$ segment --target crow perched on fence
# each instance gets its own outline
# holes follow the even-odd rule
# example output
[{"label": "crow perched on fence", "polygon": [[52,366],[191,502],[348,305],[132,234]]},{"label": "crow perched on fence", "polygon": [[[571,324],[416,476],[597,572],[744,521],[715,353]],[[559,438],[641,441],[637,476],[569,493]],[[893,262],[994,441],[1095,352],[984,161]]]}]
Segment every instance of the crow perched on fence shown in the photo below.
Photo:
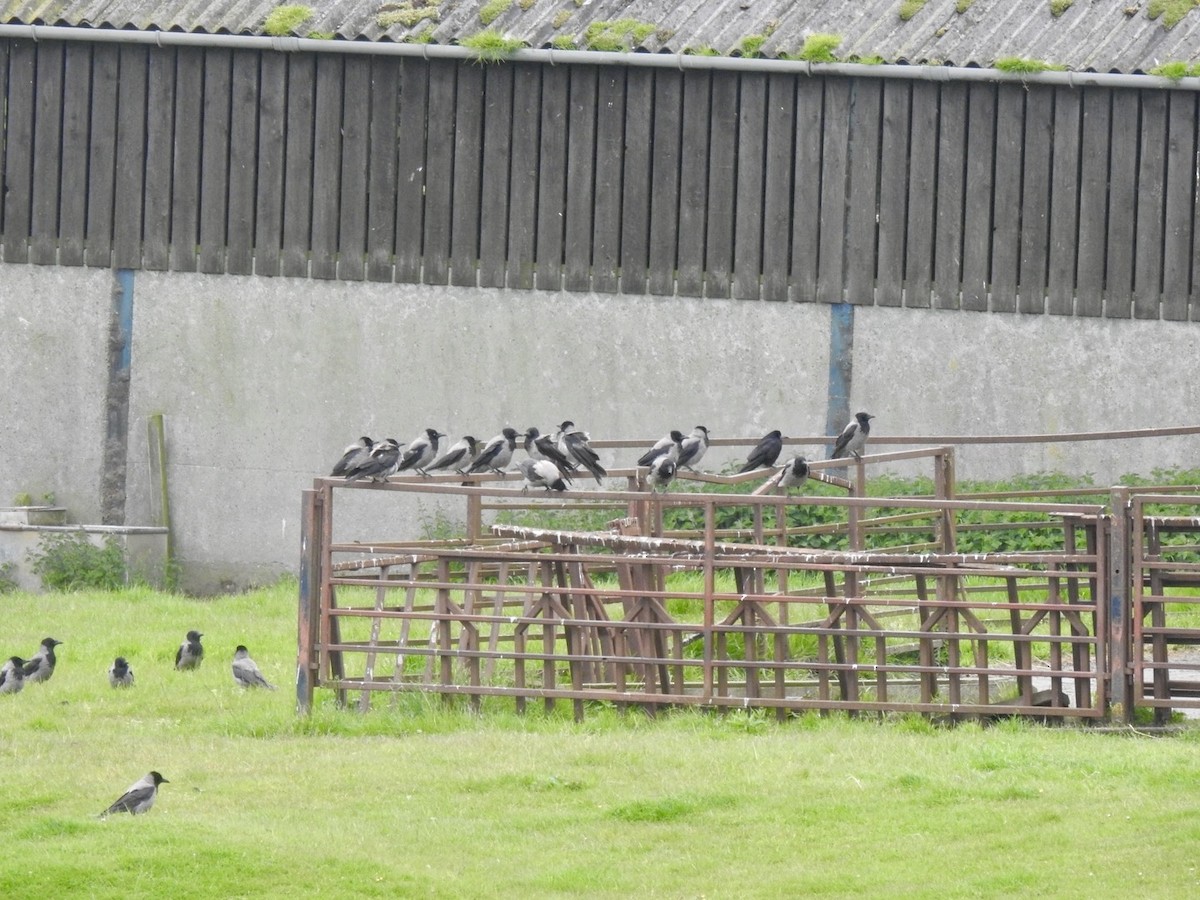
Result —
[{"label": "crow perched on fence", "polygon": [[864,448],[870,432],[870,426],[869,422],[874,416],[860,410],[841,432],[836,441],[830,459],[836,459],[851,456],[859,459]]},{"label": "crow perched on fence", "polygon": [[782,435],[780,430],[773,430],[763,437],[748,455],[745,464],[738,470],[739,474],[759,468],[768,468],[774,465],[782,449]]}]

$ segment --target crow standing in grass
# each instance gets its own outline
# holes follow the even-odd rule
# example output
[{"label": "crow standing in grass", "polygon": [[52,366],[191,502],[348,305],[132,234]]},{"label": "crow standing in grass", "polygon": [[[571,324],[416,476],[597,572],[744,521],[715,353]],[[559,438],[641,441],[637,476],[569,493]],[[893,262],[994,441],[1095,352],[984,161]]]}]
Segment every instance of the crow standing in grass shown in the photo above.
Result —
[{"label": "crow standing in grass", "polygon": [[235,682],[243,688],[264,687],[270,690],[276,690],[275,686],[267,681],[256,663],[249,655],[247,648],[243,645],[237,645],[232,663],[232,672]]},{"label": "crow standing in grass", "polygon": [[132,669],[124,657],[118,656],[114,661],[108,672],[108,677],[110,685],[115,688],[126,687],[132,686],[134,682],[134,674]]},{"label": "crow standing in grass", "polygon": [[203,633],[190,629],[187,633],[185,641],[178,648],[175,658],[175,669],[180,670],[190,670],[198,668],[202,661],[204,650],[200,642]]},{"label": "crow standing in grass", "polygon": [[54,672],[56,664],[55,647],[63,643],[51,637],[46,637],[41,641],[40,648],[35,655],[26,662],[23,668],[24,677],[27,682],[34,683],[48,681]]},{"label": "crow standing in grass", "polygon": [[0,668],[0,694],[14,694],[21,691],[24,686],[24,679],[23,668],[26,662],[18,656],[11,656]]},{"label": "crow standing in grass", "polygon": [[860,410],[839,435],[835,443],[830,459],[836,459],[852,456],[859,459],[870,433],[870,421],[874,416]]},{"label": "crow standing in grass", "polygon": [[603,479],[608,473],[599,462],[598,454],[591,448],[588,434],[575,428],[575,423],[566,419],[560,426],[554,438],[559,449],[565,456],[589,471],[593,476],[599,485]]},{"label": "crow standing in grass", "polygon": [[361,436],[357,442],[346,447],[342,456],[334,466],[331,472],[331,476],[343,476],[347,475],[360,465],[369,459],[375,443],[369,436]]},{"label": "crow standing in grass", "polygon": [[134,815],[140,814],[148,811],[154,803],[159,785],[170,782],[156,771],[150,771],[147,775],[130,786],[125,793],[106,809],[99,817],[103,818],[113,813],[128,812]]},{"label": "crow standing in grass", "polygon": [[763,437],[750,452],[744,465],[738,470],[739,474],[761,468],[768,468],[774,465],[782,449],[782,435],[780,430],[773,430]]}]

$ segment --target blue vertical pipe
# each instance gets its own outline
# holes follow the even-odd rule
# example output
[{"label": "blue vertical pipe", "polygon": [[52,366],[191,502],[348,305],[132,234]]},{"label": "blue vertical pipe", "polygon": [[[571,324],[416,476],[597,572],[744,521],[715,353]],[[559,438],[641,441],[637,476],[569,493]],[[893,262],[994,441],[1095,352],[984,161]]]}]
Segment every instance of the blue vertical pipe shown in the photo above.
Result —
[{"label": "blue vertical pipe", "polygon": [[120,349],[117,358],[115,372],[128,373],[131,367],[131,354],[133,319],[134,269],[117,269],[116,276],[119,289],[117,300],[117,320],[120,343]]},{"label": "blue vertical pipe", "polygon": [[831,305],[831,317],[826,434],[835,435],[839,434],[850,418],[850,396],[852,383],[854,315],[854,306],[847,303]]}]

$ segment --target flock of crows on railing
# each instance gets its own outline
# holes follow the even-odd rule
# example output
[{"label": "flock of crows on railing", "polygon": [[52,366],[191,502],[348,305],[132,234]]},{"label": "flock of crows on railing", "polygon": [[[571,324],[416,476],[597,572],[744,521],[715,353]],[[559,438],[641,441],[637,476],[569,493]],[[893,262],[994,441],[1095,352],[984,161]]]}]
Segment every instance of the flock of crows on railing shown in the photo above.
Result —
[{"label": "flock of crows on railing", "polygon": [[[380,483],[396,473],[411,471],[426,477],[432,472],[453,470],[463,475],[487,472],[502,474],[510,464],[520,442],[528,457],[516,463],[525,480],[524,491],[533,486],[564,492],[582,467],[600,483],[606,473],[587,435],[567,419],[553,435],[543,435],[535,426],[522,433],[509,426],[485,444],[468,434],[439,455],[439,441],[447,435],[429,427],[406,445],[390,438],[377,442],[366,436],[346,448],[330,473],[351,483],[365,478]],[[647,468],[646,481],[654,491],[665,491],[680,469],[695,470],[710,445],[708,428],[698,424],[688,436],[674,429],[639,457],[636,465]],[[837,437],[830,458],[860,457],[869,435],[871,414],[858,412]],[[775,429],[763,437],[750,452],[738,473],[774,466],[782,450],[783,436]],[[807,459],[798,455],[781,467],[774,477],[776,487],[785,490],[804,484],[809,472]]]}]

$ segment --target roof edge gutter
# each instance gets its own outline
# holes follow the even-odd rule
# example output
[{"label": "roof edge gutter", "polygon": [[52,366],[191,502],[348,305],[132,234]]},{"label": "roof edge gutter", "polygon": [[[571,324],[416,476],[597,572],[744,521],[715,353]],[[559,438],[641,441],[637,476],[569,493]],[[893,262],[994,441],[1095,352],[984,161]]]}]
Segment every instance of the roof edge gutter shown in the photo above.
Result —
[{"label": "roof edge gutter", "polygon": [[[812,76],[833,75],[943,82],[964,81],[1055,85],[1072,87],[1151,88],[1200,91],[1200,77],[1174,79],[1151,75],[1057,71],[1015,73],[989,68],[917,65],[838,63],[812,63],[807,61],[656,53],[565,50],[547,49],[519,49],[496,62],[525,62],[558,65],[581,64],[791,74]],[[64,26],[0,24],[0,38],[123,43],[162,46],[179,46],[366,55],[378,55],[480,62],[478,51],[455,45],[311,39],[307,38],[150,31]]]}]

